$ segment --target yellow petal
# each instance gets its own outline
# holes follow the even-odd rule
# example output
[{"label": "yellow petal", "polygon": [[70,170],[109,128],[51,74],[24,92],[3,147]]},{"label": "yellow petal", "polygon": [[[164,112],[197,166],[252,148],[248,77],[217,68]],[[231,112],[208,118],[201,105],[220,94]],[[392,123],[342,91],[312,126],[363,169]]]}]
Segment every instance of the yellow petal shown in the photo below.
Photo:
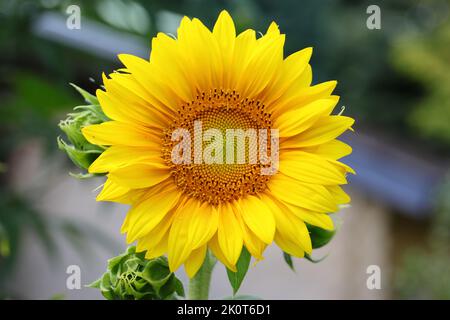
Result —
[{"label": "yellow petal", "polygon": [[321,117],[328,115],[333,109],[338,101],[338,98],[329,98],[327,99],[321,99],[313,102],[305,106],[290,110],[277,117],[274,122],[274,128],[279,130],[280,137],[288,137],[296,135],[313,126],[316,121]]},{"label": "yellow petal", "polygon": [[137,252],[146,251],[152,251],[161,241],[165,241],[167,246],[168,234],[173,218],[175,209],[173,209],[168,212],[158,224],[144,236],[137,240],[136,250]]},{"label": "yellow petal", "polygon": [[342,184],[346,184],[347,182],[343,173],[337,168],[324,158],[301,151],[288,151],[286,150],[281,153],[279,171],[297,180],[308,183],[325,185]]},{"label": "yellow petal", "polygon": [[311,241],[308,230],[304,222],[299,218],[293,214],[278,202],[273,201],[269,196],[263,194],[261,198],[269,207],[275,219],[277,232],[283,235],[283,238],[300,246],[302,250],[308,253],[312,253],[312,246]]},{"label": "yellow petal", "polygon": [[115,145],[142,146],[155,146],[155,141],[160,141],[160,137],[153,131],[147,128],[115,121],[110,121],[99,124],[91,125],[82,129],[82,132],[84,136],[90,143],[98,145]]},{"label": "yellow petal", "polygon": [[234,23],[228,12],[224,10],[221,12],[213,29],[213,35],[220,49],[222,59],[223,67],[223,77],[222,82],[224,88],[229,88],[230,84],[231,74],[231,70],[233,59],[235,43],[236,33]]},{"label": "yellow petal", "polygon": [[163,79],[165,83],[171,85],[173,90],[183,101],[188,102],[192,101],[196,94],[194,88],[191,84],[190,78],[185,69],[186,61],[186,57],[180,49],[180,47],[176,40],[161,32],[152,40],[152,47],[150,61],[153,66],[153,69],[161,79]]},{"label": "yellow petal", "polygon": [[288,203],[284,203],[288,211],[307,223],[321,228],[327,230],[334,230],[334,225],[333,221],[329,215],[324,213],[315,212],[300,207],[294,206]]},{"label": "yellow petal", "polygon": [[[303,148],[302,150],[311,153],[324,157],[335,160],[339,159],[348,155],[352,153],[352,147],[345,143],[341,141],[335,139],[319,145],[310,147]],[[282,144],[279,148],[283,148]]]},{"label": "yellow petal", "polygon": [[120,168],[113,171],[110,174],[111,179],[117,183],[124,186],[131,188],[143,188],[153,186],[167,179],[170,175],[170,171],[168,167],[161,163],[155,162],[150,162],[148,163],[137,163],[129,165],[130,166]]},{"label": "yellow petal", "polygon": [[195,206],[191,207],[190,218],[186,226],[189,230],[189,238],[192,242],[193,249],[195,249],[207,243],[213,236],[216,232],[219,224],[219,212],[215,207],[211,206],[207,203],[203,203],[201,204],[196,201]]},{"label": "yellow petal", "polygon": [[207,247],[208,246],[204,245],[192,251],[191,255],[188,258],[185,263],[185,270],[189,278],[193,278],[198,271],[202,265],[206,255]]},{"label": "yellow petal", "polygon": [[191,253],[193,249],[192,243],[189,243],[189,231],[186,227],[191,212],[183,211],[184,207],[181,205],[175,213],[175,217],[170,230],[168,244],[168,255],[169,267],[172,272],[176,271],[180,265],[184,263]]},{"label": "yellow petal", "polygon": [[306,48],[296,52],[287,57],[283,62],[281,72],[279,76],[270,87],[264,95],[264,101],[266,105],[268,105],[280,98],[283,93],[289,88],[295,80],[299,78],[307,66],[312,54],[312,48]]},{"label": "yellow petal", "polygon": [[166,109],[174,109],[182,103],[178,95],[174,93],[170,86],[162,81],[157,72],[149,62],[145,60],[135,56],[127,54],[120,54],[119,58],[126,67],[127,69],[141,85],[145,88],[153,99],[150,101],[153,106],[158,107],[162,110],[161,105],[164,105]]},{"label": "yellow petal", "polygon": [[269,26],[266,32],[266,34],[271,34],[280,35],[280,31],[278,25],[277,26],[276,22],[272,21]]},{"label": "yellow petal", "polygon": [[256,34],[254,30],[248,29],[237,36],[235,43],[233,58],[229,73],[230,81],[230,88],[236,88],[239,80],[242,74],[246,69],[250,59],[251,55],[254,50],[256,46]]},{"label": "yellow petal", "polygon": [[344,116],[328,116],[322,118],[315,122],[313,126],[307,130],[301,133],[294,137],[283,142],[285,148],[293,148],[308,147],[325,143],[330,141],[334,139],[350,128],[354,124],[354,119]]},{"label": "yellow petal", "polygon": [[171,119],[166,116],[153,107],[145,100],[136,95],[130,90],[122,85],[120,80],[114,79],[109,79],[103,76],[103,82],[107,92],[100,90],[100,89],[96,91],[96,95],[104,112],[110,119],[132,124],[137,124],[148,127],[152,127],[160,129],[168,124]]},{"label": "yellow petal", "polygon": [[277,231],[275,234],[274,240],[279,247],[285,252],[295,257],[301,258],[304,257],[304,252],[300,245],[286,239],[285,238],[281,233]]},{"label": "yellow petal", "polygon": [[213,37],[212,33],[206,28],[200,20],[194,18],[191,22],[188,18],[182,20],[178,33],[178,41],[181,49],[187,58],[187,63],[184,67],[189,75],[191,75],[191,81],[200,92],[204,92],[214,88],[218,88],[223,87],[222,82],[223,64],[221,60],[220,47]]},{"label": "yellow petal", "polygon": [[[108,75],[112,80],[116,81],[123,87],[124,87],[130,91],[136,96],[139,97],[139,104],[144,105],[146,109],[157,110],[161,114],[165,116],[169,119],[173,118],[176,114],[174,110],[176,106],[167,106],[156,98],[154,96],[149,90],[148,86],[147,86],[138,80],[137,76],[133,75],[130,70],[125,69],[125,73],[114,72]],[[160,76],[159,70],[156,66],[152,67],[152,72],[154,76],[156,75]]]},{"label": "yellow petal", "polygon": [[175,214],[174,220],[171,227],[169,236],[168,251],[169,266],[172,271],[176,270],[188,257],[192,251],[206,244],[216,232],[218,220],[218,213],[207,205],[200,205],[198,199],[188,198],[184,205],[179,206]]},{"label": "yellow petal", "polygon": [[[134,206],[146,199],[167,190],[170,190],[174,188],[173,181],[170,178],[154,186],[148,188],[136,189],[132,189],[125,195],[121,197],[129,199],[128,200],[127,204]],[[121,228],[121,233],[127,232],[131,220],[134,219],[132,215],[127,214]]]},{"label": "yellow petal", "polygon": [[127,204],[129,203],[126,199],[122,199],[123,196],[127,194],[130,190],[130,188],[124,187],[116,183],[109,178],[108,178],[105,183],[103,187],[101,192],[97,195],[96,200],[99,201],[111,201],[123,203]]},{"label": "yellow petal", "polygon": [[247,249],[253,257],[254,257],[258,260],[260,260],[264,259],[263,255],[262,255],[266,247],[266,244],[259,239],[247,226],[242,217],[240,213],[235,216],[236,217],[241,227],[243,233],[243,237],[244,243]]},{"label": "yellow petal", "polygon": [[250,195],[244,198],[240,198],[239,203],[243,220],[251,231],[253,231],[256,236],[266,244],[270,244],[273,240],[274,235],[275,231],[275,221],[273,215],[270,210],[265,203],[255,196]]},{"label": "yellow petal", "polygon": [[[266,88],[266,87],[274,78],[277,74],[283,61],[283,49],[285,37],[284,35],[275,35],[272,33],[257,40],[257,44],[252,53],[244,70],[240,75],[239,79],[236,85],[237,91],[244,97],[249,98],[253,98]],[[256,73],[258,76],[254,77]]]},{"label": "yellow petal", "polygon": [[211,239],[208,244],[208,246],[211,250],[215,257],[221,262],[230,270],[234,272],[237,272],[236,266],[230,263],[220,247],[218,240],[218,237],[217,232]]},{"label": "yellow petal", "polygon": [[213,34],[214,36],[224,49],[228,50],[230,46],[233,48],[236,34],[234,23],[230,15],[226,10],[222,10],[218,17],[213,29]]},{"label": "yellow petal", "polygon": [[288,203],[317,212],[337,212],[337,206],[330,192],[322,185],[310,184],[302,183],[281,173],[278,173],[269,180],[268,186],[274,197]]},{"label": "yellow petal", "polygon": [[338,168],[344,174],[348,173],[355,174],[357,174],[356,173],[353,168],[339,161],[334,160],[330,159],[328,161]]},{"label": "yellow petal", "polygon": [[349,195],[339,186],[327,186],[327,188],[331,194],[335,199],[338,204],[346,204],[351,202],[351,199]]},{"label": "yellow petal", "polygon": [[153,246],[152,247],[147,249],[145,256],[145,259],[150,260],[150,259],[154,259],[163,255],[168,249],[168,233],[166,233],[162,239]]},{"label": "yellow petal", "polygon": [[228,204],[221,205],[219,211],[219,222],[217,231],[219,244],[222,251],[227,258],[227,259],[232,265],[236,264],[242,250],[243,242],[243,236],[242,231],[233,208],[230,203],[226,203]]},{"label": "yellow petal", "polygon": [[176,187],[159,193],[154,194],[146,198],[136,205],[132,207],[128,213],[129,217],[127,232],[127,242],[129,243],[133,242],[137,239],[145,236],[158,225],[171,209],[174,208],[180,198],[181,193]]},{"label": "yellow petal", "polygon": [[[297,78],[294,82],[283,94],[279,99],[273,102],[268,102],[267,107],[268,111],[272,113],[275,118],[291,109],[306,105],[316,100],[321,99],[329,98],[331,94],[336,86],[337,82],[333,81],[324,82],[311,87]],[[301,80],[303,74],[312,72],[308,64],[300,77]]]},{"label": "yellow petal", "polygon": [[160,147],[156,144],[152,147],[132,147],[116,145],[110,147],[106,150],[93,162],[89,168],[89,173],[100,173],[112,171],[119,168],[129,165],[133,163],[139,163],[152,162],[152,158],[153,159],[160,157]]}]

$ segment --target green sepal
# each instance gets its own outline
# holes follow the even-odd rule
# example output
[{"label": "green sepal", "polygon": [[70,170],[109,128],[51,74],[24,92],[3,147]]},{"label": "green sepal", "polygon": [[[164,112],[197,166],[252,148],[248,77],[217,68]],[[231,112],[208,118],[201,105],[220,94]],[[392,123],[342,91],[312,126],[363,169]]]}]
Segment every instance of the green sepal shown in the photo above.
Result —
[{"label": "green sepal", "polygon": [[87,285],[86,286],[86,287],[93,288],[100,288],[100,285],[101,279],[102,278],[98,279]]},{"label": "green sepal", "polygon": [[235,272],[232,271],[227,268],[227,273],[230,284],[233,289],[233,295],[236,295],[243,281],[248,270],[251,259],[251,255],[248,251],[244,246],[242,250],[239,258],[236,264],[236,267],[237,271]]},{"label": "green sepal", "polygon": [[183,284],[182,283],[178,278],[174,277],[174,286],[175,292],[177,295],[181,297],[185,297],[185,293]]},{"label": "green sepal", "polygon": [[78,91],[82,96],[85,100],[87,102],[90,104],[94,105],[99,104],[97,97],[91,94],[85,90],[72,83],[69,84]]},{"label": "green sepal", "polygon": [[295,272],[295,268],[293,263],[292,256],[289,254],[285,252],[283,252],[283,256],[284,260],[291,270]]},{"label": "green sepal", "polygon": [[[317,249],[322,247],[329,243],[333,238],[336,233],[336,230],[329,231],[316,226],[313,226],[309,224],[306,224],[309,231],[313,249]],[[283,256],[284,260],[289,267],[295,272],[292,256],[284,251]],[[326,256],[319,259],[314,259],[308,254],[306,252],[304,258],[312,263],[316,263],[320,262],[326,258]]]},{"label": "green sepal", "polygon": [[[59,128],[66,134],[67,142],[60,137],[57,138],[58,147],[67,154],[70,160],[78,167],[84,170],[88,170],[89,166],[97,159],[99,155],[105,151],[105,147],[93,144],[87,141],[87,140],[81,132],[84,127],[109,121],[108,117],[104,114],[100,106],[97,98],[93,95],[73,84],[71,84],[82,96],[89,105],[81,105],[74,108],[74,112],[68,114],[66,119],[60,121]],[[78,174],[72,174],[72,176],[85,179],[94,176],[87,173],[82,173]]]},{"label": "green sepal", "polygon": [[78,166],[79,168],[87,170],[90,165],[103,151],[101,150],[83,150],[75,148],[74,145],[68,145],[65,141],[60,138],[62,137],[57,137],[57,142],[59,149],[65,151],[68,156],[74,164]]},{"label": "green sepal", "polygon": [[327,256],[326,254],[324,257],[317,259],[313,259],[309,254],[305,254],[304,258],[309,261],[313,263],[318,263],[324,260]]},{"label": "green sepal", "polygon": [[313,249],[321,248],[330,242],[336,233],[336,230],[329,231],[318,227],[307,224],[307,227],[310,234]]}]

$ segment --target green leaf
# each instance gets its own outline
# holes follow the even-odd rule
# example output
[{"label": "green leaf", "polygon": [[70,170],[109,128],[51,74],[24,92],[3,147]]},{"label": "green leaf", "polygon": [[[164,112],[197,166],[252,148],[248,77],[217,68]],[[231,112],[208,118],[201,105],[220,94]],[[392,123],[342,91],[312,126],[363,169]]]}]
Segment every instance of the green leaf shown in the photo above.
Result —
[{"label": "green leaf", "polygon": [[105,122],[110,120],[104,113],[100,105],[98,104],[95,104],[91,105],[81,105],[74,108],[75,111],[82,110],[86,112],[88,114],[92,114],[97,121]]},{"label": "green leaf", "polygon": [[321,248],[322,247],[329,243],[334,236],[336,232],[335,230],[331,231],[325,230],[321,228],[307,224],[307,227],[310,233],[312,244],[313,249]]},{"label": "green leaf", "polygon": [[82,169],[87,169],[98,157],[103,151],[97,150],[81,150],[77,149],[73,146],[66,143],[59,137],[57,137],[57,141],[59,149],[65,151],[66,153],[75,165]]},{"label": "green leaf", "polygon": [[96,97],[85,90],[72,83],[69,84],[73,87],[82,95],[86,102],[87,102],[93,105],[98,105],[99,103],[97,98]]},{"label": "green leaf", "polygon": [[[159,295],[160,289],[164,287],[170,280],[173,275],[170,271],[168,267],[161,263],[159,260],[155,259],[156,260],[149,261],[144,268],[144,270],[138,275],[142,278],[152,285],[152,286]],[[173,293],[175,290],[175,286],[173,286],[172,291]]]},{"label": "green leaf", "polygon": [[306,259],[311,262],[314,263],[318,263],[324,260],[327,256],[326,254],[324,257],[323,257],[319,259],[313,259],[310,255],[305,253],[305,259]]},{"label": "green leaf", "polygon": [[107,266],[108,270],[112,270],[117,269],[117,268],[121,262],[126,256],[128,254],[122,254],[118,256],[112,258],[107,261]]},{"label": "green leaf", "polygon": [[87,285],[86,286],[86,287],[93,288],[100,288],[100,284],[102,279],[100,279],[102,278],[98,279],[91,283]]},{"label": "green leaf", "polygon": [[184,288],[182,283],[179,279],[175,277],[174,279],[175,283],[175,291],[177,295],[181,297],[185,297],[185,293]]},{"label": "green leaf", "polygon": [[283,252],[283,256],[286,263],[290,268],[291,270],[295,272],[295,268],[293,264],[293,261],[291,255],[287,254],[289,253]]},{"label": "green leaf", "polygon": [[233,289],[233,295],[236,295],[248,270],[251,258],[251,256],[247,249],[246,250],[245,245],[242,250],[241,254],[236,264],[237,273],[232,271],[227,268],[227,273],[229,281]]}]

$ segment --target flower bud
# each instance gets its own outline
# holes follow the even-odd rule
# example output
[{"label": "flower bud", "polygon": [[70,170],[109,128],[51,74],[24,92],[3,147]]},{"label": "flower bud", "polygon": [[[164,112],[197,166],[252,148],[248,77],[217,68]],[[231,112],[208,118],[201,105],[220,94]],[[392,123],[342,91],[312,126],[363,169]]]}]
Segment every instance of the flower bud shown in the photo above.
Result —
[{"label": "flower bud", "polygon": [[81,129],[86,126],[94,124],[98,124],[109,120],[102,111],[97,98],[84,90],[72,84],[72,85],[84,98],[88,104],[75,107],[73,112],[68,114],[67,118],[59,122],[59,127],[65,134],[69,142],[65,142],[61,137],[57,137],[58,148],[65,151],[74,164],[78,166],[79,168],[87,170],[92,163],[105,149],[100,146],[89,143],[83,135]]},{"label": "flower bud", "polygon": [[106,299],[111,300],[159,300],[163,299],[170,300],[184,296],[184,290],[181,282],[169,269],[167,260],[164,256],[148,260],[145,259],[145,252],[136,252],[135,246],[130,246],[125,253],[108,260],[108,265],[107,270],[101,278],[89,285],[92,288],[98,288]]}]

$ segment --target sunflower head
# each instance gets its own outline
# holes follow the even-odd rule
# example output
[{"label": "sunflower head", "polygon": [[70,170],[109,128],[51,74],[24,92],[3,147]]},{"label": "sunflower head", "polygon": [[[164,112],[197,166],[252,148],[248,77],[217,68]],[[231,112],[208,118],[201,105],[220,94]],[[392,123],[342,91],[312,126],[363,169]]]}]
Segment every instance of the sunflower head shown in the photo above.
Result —
[{"label": "sunflower head", "polygon": [[174,271],[183,263],[189,276],[193,276],[201,266],[208,247],[229,270],[236,270],[236,263],[244,247],[258,260],[262,259],[265,248],[273,242],[290,255],[301,257],[311,253],[312,245],[308,225],[329,231],[334,228],[330,213],[336,212],[341,204],[349,203],[350,199],[340,186],[347,183],[346,174],[354,170],[337,160],[351,153],[351,148],[336,138],[353,125],[353,118],[331,114],[340,99],[332,93],[336,85],[335,80],[311,86],[312,71],[309,61],[313,49],[307,48],[284,57],[283,49],[285,38],[274,22],[260,38],[253,29],[237,34],[231,16],[223,10],[211,31],[199,19],[183,17],[175,39],[161,32],[153,40],[150,58],[146,60],[130,55],[119,55],[126,68],[103,77],[105,90],[97,90],[97,96],[104,113],[111,121],[85,127],[83,133],[89,143],[108,147],[89,168],[90,173],[107,173],[107,179],[97,200],[131,204],[122,227],[129,243],[137,241],[137,252],[145,251],[147,260],[167,254],[170,269]]}]

